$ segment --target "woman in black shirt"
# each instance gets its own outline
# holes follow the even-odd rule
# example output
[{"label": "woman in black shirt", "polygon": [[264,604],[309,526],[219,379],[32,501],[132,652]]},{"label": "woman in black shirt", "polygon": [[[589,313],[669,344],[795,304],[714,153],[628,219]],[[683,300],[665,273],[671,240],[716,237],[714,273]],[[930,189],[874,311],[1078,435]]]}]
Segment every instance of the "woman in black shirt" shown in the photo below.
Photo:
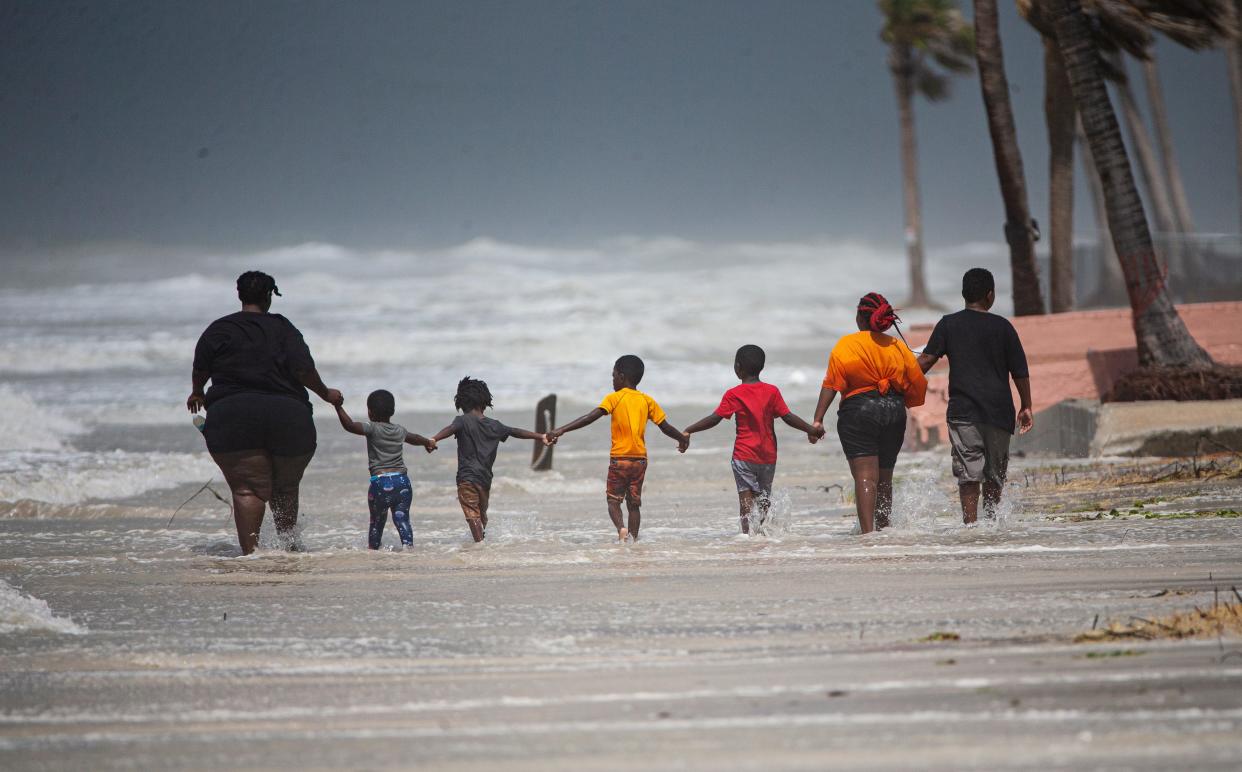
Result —
[{"label": "woman in black shirt", "polygon": [[[202,333],[195,350],[192,374],[192,391],[186,403],[191,412],[208,411],[204,431],[209,452],[221,470],[231,490],[238,538],[243,554],[250,554],[256,547],[266,504],[270,503],[278,537],[288,549],[298,549],[294,532],[297,520],[300,480],[316,449],[316,435],[307,388],[334,406],[344,402],[339,391],[324,386],[300,332],[284,316],[269,313],[273,294],[281,295],[272,277],[256,270],[242,274],[236,283],[242,310],[216,320]],[[208,379],[212,385],[204,395]]]}]

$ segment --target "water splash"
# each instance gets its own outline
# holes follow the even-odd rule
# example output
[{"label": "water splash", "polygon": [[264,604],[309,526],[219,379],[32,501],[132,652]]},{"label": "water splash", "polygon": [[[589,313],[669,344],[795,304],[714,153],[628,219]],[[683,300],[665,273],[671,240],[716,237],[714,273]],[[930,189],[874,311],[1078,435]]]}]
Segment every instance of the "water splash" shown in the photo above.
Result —
[{"label": "water splash", "polygon": [[23,593],[0,579],[0,634],[9,634],[40,631],[76,635],[86,634],[88,630],[70,619],[54,614],[46,601]]}]

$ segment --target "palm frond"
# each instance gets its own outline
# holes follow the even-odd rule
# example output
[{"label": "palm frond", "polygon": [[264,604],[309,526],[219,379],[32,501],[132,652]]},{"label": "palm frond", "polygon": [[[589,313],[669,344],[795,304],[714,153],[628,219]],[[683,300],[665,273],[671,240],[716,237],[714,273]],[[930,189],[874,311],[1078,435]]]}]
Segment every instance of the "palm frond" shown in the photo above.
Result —
[{"label": "palm frond", "polygon": [[924,67],[916,70],[914,80],[915,91],[930,101],[934,102],[943,100],[950,95],[950,83],[949,78],[928,68]]}]

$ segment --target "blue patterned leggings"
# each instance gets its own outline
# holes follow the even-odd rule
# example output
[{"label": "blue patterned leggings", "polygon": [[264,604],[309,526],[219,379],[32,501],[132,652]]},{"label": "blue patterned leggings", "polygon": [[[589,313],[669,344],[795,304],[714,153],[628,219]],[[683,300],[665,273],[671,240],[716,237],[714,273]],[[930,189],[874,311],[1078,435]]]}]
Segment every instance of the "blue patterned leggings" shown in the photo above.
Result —
[{"label": "blue patterned leggings", "polygon": [[370,518],[368,545],[370,549],[379,549],[385,524],[390,510],[394,524],[398,531],[403,545],[412,545],[412,531],[409,515],[412,499],[412,487],[407,474],[385,474],[372,477],[368,495]]}]

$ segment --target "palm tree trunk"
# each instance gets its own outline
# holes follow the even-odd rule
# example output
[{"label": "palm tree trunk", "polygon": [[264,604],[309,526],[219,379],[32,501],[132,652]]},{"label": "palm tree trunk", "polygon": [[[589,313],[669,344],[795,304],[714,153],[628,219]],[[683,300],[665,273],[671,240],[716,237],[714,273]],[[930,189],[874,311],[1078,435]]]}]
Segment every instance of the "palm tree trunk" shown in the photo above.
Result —
[{"label": "palm tree trunk", "polygon": [[[1235,116],[1235,137],[1236,171],[1238,182],[1239,212],[1240,212],[1239,231],[1242,232],[1242,38],[1234,40],[1227,41],[1225,47],[1227,56],[1230,87]],[[1242,20],[1242,1],[1235,3],[1237,19]]]},{"label": "palm tree trunk", "polygon": [[1126,302],[1125,281],[1120,268],[1108,224],[1106,206],[1101,181],[1092,156],[1091,151],[1080,121],[1076,121],[1076,135],[1077,141],[1082,150],[1082,162],[1091,195],[1098,247],[1097,280],[1098,286],[1091,300],[1097,305],[1112,305]]},{"label": "palm tree trunk", "polygon": [[1035,263],[1034,242],[1022,160],[1016,134],[997,21],[996,0],[975,0],[976,55],[983,98],[1006,217],[1004,232],[1009,246],[1015,316],[1044,314],[1044,304]]},{"label": "palm tree trunk", "polygon": [[1123,75],[1123,79],[1116,83],[1121,102],[1125,126],[1155,218],[1165,256],[1165,262],[1171,272],[1181,274],[1183,269],[1175,221],[1167,187],[1157,162],[1152,139],[1146,127],[1121,55],[1115,55],[1114,60],[1115,66]]},{"label": "palm tree trunk", "polygon": [[1050,290],[1051,312],[1056,313],[1072,310],[1075,305],[1073,251],[1074,162],[1074,142],[1076,114],[1069,82],[1065,72],[1064,61],[1055,40],[1044,37],[1045,85],[1045,114],[1050,148],[1049,171]]},{"label": "palm tree trunk", "polygon": [[1144,366],[1210,366],[1214,364],[1207,352],[1191,337],[1170,299],[1162,272],[1156,258],[1141,199],[1131,173],[1128,156],[1100,69],[1097,50],[1092,40],[1090,27],[1079,0],[1053,0],[1049,4],[1053,12],[1057,41],[1062,51],[1075,100],[1104,188],[1110,231],[1124,273],[1131,306],[1139,363]]},{"label": "palm tree trunk", "polygon": [[1196,245],[1189,240],[1196,230],[1176,156],[1154,48],[1148,50],[1149,58],[1142,63],[1149,107],[1151,111],[1156,138],[1159,144],[1162,166],[1172,205],[1174,220],[1179,238],[1179,249],[1187,276],[1192,287],[1196,278],[1201,275],[1201,263]]},{"label": "palm tree trunk", "polygon": [[899,114],[904,201],[905,233],[909,272],[910,293],[905,305],[909,307],[929,307],[930,299],[926,283],[921,221],[921,205],[918,180],[917,146],[913,111],[912,54],[909,47],[899,45],[894,48],[894,77],[897,94]]},{"label": "palm tree trunk", "polygon": [[1167,111],[1154,50],[1149,50],[1149,58],[1142,63],[1149,106],[1151,111],[1156,138],[1160,146],[1162,162],[1173,206],[1173,212],[1179,229],[1183,234],[1193,233],[1195,228],[1172,140]]}]

